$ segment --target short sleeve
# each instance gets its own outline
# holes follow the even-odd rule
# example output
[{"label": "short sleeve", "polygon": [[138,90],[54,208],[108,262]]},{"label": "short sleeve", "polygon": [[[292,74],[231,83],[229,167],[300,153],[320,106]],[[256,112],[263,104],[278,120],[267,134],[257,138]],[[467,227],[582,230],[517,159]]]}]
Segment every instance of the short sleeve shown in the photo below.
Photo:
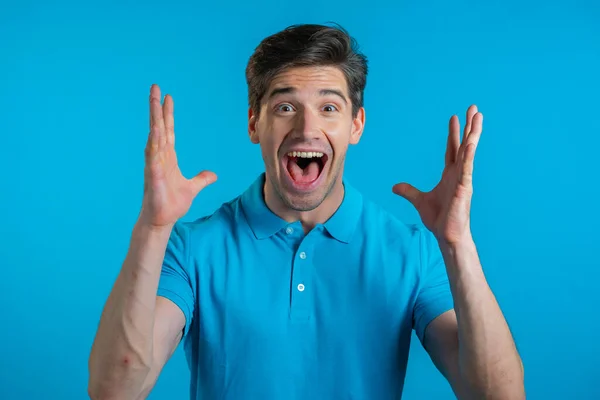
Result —
[{"label": "short sleeve", "polygon": [[428,229],[422,229],[420,233],[421,237],[420,244],[421,273],[420,282],[420,289],[415,304],[413,312],[413,327],[421,343],[424,344],[424,338],[425,330],[429,323],[438,316],[447,311],[453,309],[454,305],[445,265],[442,254],[435,236]]},{"label": "short sleeve", "polygon": [[162,267],[158,288],[157,295],[167,298],[176,304],[183,311],[186,321],[183,333],[184,336],[188,333],[191,323],[194,310],[195,298],[195,281],[190,273],[189,240],[189,229],[183,222],[177,222],[173,228],[168,242]]}]

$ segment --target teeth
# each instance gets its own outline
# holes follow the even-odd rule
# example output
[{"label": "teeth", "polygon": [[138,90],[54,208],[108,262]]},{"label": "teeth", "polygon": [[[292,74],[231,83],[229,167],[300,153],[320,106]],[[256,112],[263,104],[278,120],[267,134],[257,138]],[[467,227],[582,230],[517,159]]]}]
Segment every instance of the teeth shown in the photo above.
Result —
[{"label": "teeth", "polygon": [[311,158],[320,157],[323,157],[324,154],[320,152],[304,152],[292,151],[294,152],[289,152],[287,155],[290,157]]}]

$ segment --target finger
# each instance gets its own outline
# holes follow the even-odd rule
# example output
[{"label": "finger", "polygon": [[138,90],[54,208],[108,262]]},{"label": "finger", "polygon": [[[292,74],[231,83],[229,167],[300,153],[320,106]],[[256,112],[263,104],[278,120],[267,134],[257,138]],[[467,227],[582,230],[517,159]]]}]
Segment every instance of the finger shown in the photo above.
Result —
[{"label": "finger", "polygon": [[146,160],[150,162],[156,154],[158,150],[158,145],[160,136],[160,132],[158,126],[155,122],[156,118],[156,111],[155,106],[153,106],[154,101],[152,100],[155,98],[160,98],[160,91],[159,87],[155,84],[153,84],[150,89],[149,102],[149,131],[148,138],[145,151]]},{"label": "finger", "polygon": [[167,94],[165,97],[163,107],[163,112],[165,128],[166,144],[170,146],[174,145],[174,103],[171,95]]},{"label": "finger", "polygon": [[449,132],[447,142],[447,146],[445,160],[446,166],[455,162],[460,144],[460,129],[458,117],[455,115],[453,115],[450,120],[449,125]]},{"label": "finger", "polygon": [[472,126],[472,120],[473,116],[477,113],[478,110],[476,105],[472,105],[467,109],[465,127],[463,133],[462,143],[464,143],[467,138]]},{"label": "finger", "polygon": [[471,130],[473,117],[477,111],[477,105],[471,105],[467,110],[465,127],[463,131],[463,135],[461,143],[458,152],[457,159],[459,162],[463,159],[468,139],[468,136]]},{"label": "finger", "polygon": [[216,174],[210,171],[202,171],[191,179],[193,184],[194,196],[195,196],[202,190],[209,185],[215,182],[217,178]]},{"label": "finger", "polygon": [[470,133],[469,133],[467,141],[467,145],[473,144],[473,145],[477,146],[482,132],[483,114],[478,111],[474,116]]},{"label": "finger", "polygon": [[413,186],[409,184],[405,183],[400,183],[393,186],[392,191],[396,194],[408,200],[411,204],[417,208],[422,194],[422,192],[417,189]]},{"label": "finger", "polygon": [[474,160],[476,145],[469,143],[466,147],[465,153],[462,161],[461,166],[459,173],[459,183],[464,186],[468,187],[472,185],[473,170]]},{"label": "finger", "polygon": [[149,116],[150,117],[149,122],[149,124],[151,129],[155,120],[154,110],[152,106],[152,99],[154,98],[159,100],[160,103],[160,98],[161,94],[159,86],[156,84],[152,84],[150,89],[149,102],[150,109],[148,110],[150,111]]},{"label": "finger", "polygon": [[146,161],[151,164],[155,159],[159,153],[159,148],[160,132],[159,127],[155,125],[151,127],[150,132],[145,151]]},{"label": "finger", "polygon": [[164,126],[163,111],[160,103],[160,88],[155,84],[151,87],[150,104],[151,126],[152,135],[157,135],[152,140],[156,143],[159,149],[163,141],[164,131]]}]

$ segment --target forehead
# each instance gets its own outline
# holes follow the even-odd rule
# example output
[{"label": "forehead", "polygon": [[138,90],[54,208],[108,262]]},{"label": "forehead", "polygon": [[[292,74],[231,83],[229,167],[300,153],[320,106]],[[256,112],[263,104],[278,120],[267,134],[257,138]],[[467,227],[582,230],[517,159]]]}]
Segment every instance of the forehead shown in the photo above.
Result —
[{"label": "forehead", "polygon": [[295,89],[299,92],[317,92],[322,89],[338,89],[347,95],[347,84],[346,79],[343,73],[339,68],[331,66],[323,66],[319,67],[299,67],[287,69],[276,75],[272,80],[267,90],[267,94],[276,89],[290,87]]}]

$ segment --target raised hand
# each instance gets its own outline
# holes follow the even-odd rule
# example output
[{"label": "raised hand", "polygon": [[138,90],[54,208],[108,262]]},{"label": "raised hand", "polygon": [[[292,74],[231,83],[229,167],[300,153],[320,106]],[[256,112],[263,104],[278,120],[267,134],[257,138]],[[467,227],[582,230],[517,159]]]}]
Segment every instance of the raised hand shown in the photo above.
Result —
[{"label": "raised hand", "polygon": [[429,192],[422,192],[411,185],[406,183],[400,183],[393,186],[393,192],[405,198],[412,203],[419,213],[424,224],[436,237],[440,241],[452,245],[470,237],[470,209],[473,190],[472,181],[473,167],[475,151],[482,132],[483,115],[477,111],[477,107],[473,105],[468,108],[466,124],[464,129],[462,143],[460,139],[460,127],[457,115],[452,116],[449,123],[449,131],[444,168],[440,182]]},{"label": "raised hand", "polygon": [[175,142],[173,108],[174,110],[173,100],[170,95],[166,95],[162,107],[160,87],[152,84],[150,96],[150,131],[145,152],[145,164],[144,193],[140,221],[152,227],[164,227],[171,226],[188,211],[194,199],[200,191],[210,184],[215,182],[217,178],[213,172],[203,171],[191,179],[184,178],[179,168],[174,146]]}]

